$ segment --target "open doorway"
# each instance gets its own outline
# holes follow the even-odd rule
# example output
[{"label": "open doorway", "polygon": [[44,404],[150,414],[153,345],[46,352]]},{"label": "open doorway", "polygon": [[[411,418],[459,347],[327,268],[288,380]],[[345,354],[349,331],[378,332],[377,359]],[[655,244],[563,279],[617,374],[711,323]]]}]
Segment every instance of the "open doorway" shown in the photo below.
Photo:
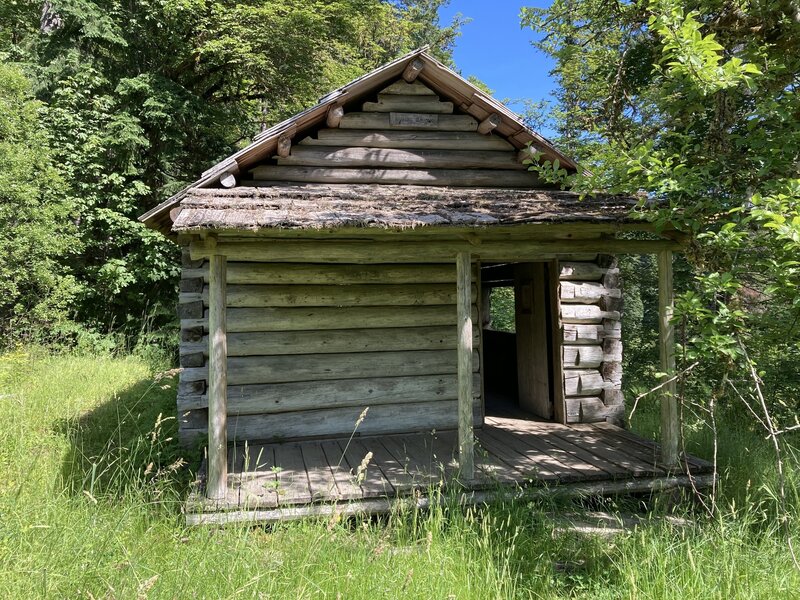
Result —
[{"label": "open doorway", "polygon": [[483,264],[481,273],[484,387],[486,415],[517,414],[521,412],[541,419],[552,420],[554,416],[553,327],[553,303],[550,287],[550,264],[542,262],[530,263]]}]

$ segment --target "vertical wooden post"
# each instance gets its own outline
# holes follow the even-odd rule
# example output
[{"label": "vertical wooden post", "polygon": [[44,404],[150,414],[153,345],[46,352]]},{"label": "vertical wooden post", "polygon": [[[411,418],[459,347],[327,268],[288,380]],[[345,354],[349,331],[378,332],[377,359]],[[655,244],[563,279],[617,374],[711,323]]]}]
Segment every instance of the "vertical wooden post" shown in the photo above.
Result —
[{"label": "vertical wooden post", "polygon": [[[675,347],[674,328],[671,321],[673,316],[674,294],[673,288],[672,251],[668,250],[661,250],[658,255],[659,289],[659,335],[660,369],[664,376],[665,381],[675,376]],[[667,467],[676,467],[679,463],[679,427],[676,392],[678,388],[674,380],[661,387],[661,460]]]},{"label": "vertical wooden post", "polygon": [[207,498],[221,500],[226,496],[227,490],[227,355],[226,322],[226,256],[212,254],[210,258],[209,271],[209,347],[208,428],[208,461]]},{"label": "vertical wooden post", "polygon": [[554,419],[557,423],[566,423],[566,411],[564,385],[563,353],[564,335],[561,319],[560,300],[560,266],[557,258],[549,262],[547,268],[547,282],[549,297],[549,312],[548,317],[551,333],[551,350],[550,359],[552,367],[552,392]]},{"label": "vertical wooden post", "polygon": [[457,267],[457,311],[458,333],[458,422],[459,460],[462,477],[466,479],[474,479],[473,397],[473,377],[472,373],[473,347],[473,334],[471,289],[472,285],[471,276],[471,255],[467,252],[459,252],[456,257]]}]

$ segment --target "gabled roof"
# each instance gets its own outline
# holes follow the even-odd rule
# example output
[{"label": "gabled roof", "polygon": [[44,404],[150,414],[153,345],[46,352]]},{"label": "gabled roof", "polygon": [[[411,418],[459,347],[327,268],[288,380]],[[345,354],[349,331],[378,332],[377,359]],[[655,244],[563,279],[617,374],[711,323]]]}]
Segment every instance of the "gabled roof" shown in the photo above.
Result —
[{"label": "gabled roof", "polygon": [[200,178],[164,202],[142,215],[138,220],[165,233],[171,231],[173,219],[171,212],[177,208],[190,190],[215,186],[222,174],[243,172],[275,154],[279,139],[285,134],[294,135],[317,126],[324,122],[331,107],[355,102],[373,93],[382,86],[399,78],[411,63],[422,67],[418,79],[454,104],[456,108],[480,121],[496,113],[500,119],[494,131],[520,150],[529,144],[550,161],[558,159],[563,167],[572,170],[579,168],[574,161],[560,152],[546,139],[526,126],[520,117],[496,100],[428,54],[427,48],[421,48],[383,66],[322,97],[317,105],[293,116],[257,135],[249,145],[204,172]]}]

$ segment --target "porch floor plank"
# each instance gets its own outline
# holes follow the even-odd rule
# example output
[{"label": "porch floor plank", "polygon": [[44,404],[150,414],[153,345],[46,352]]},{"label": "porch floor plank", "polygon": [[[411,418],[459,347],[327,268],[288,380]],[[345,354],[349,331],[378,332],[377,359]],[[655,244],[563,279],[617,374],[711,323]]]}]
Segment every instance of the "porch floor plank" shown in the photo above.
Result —
[{"label": "porch floor plank", "polygon": [[[235,443],[229,450],[229,491],[224,501],[205,500],[202,479],[187,502],[187,521],[191,523],[227,522],[247,519],[272,521],[338,512],[345,514],[384,512],[403,496],[419,505],[426,505],[429,487],[441,485],[460,494],[464,502],[478,502],[495,492],[500,493],[613,493],[711,485],[711,463],[695,457],[686,457],[683,472],[669,472],[659,462],[659,445],[608,423],[561,425],[512,415],[486,417],[484,426],[476,431],[476,478],[465,482],[460,476],[458,465],[458,436],[455,430],[362,437],[270,443]],[[372,452],[361,478],[357,479],[359,465]]]}]

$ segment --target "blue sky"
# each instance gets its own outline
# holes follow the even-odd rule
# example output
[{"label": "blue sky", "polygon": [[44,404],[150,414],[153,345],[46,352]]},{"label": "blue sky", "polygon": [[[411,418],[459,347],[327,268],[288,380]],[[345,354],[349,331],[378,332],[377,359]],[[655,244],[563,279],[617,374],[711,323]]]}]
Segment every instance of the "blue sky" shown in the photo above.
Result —
[{"label": "blue sky", "polygon": [[[551,60],[530,45],[535,36],[530,29],[521,29],[519,15],[521,6],[546,7],[550,2],[537,1],[523,2],[512,0],[451,0],[450,6],[440,10],[440,22],[449,23],[455,14],[460,13],[465,17],[473,18],[471,22],[463,26],[461,36],[456,43],[454,58],[457,67],[464,76],[475,75],[491,88],[498,99],[510,99],[509,107],[518,112],[524,110],[520,100],[527,98],[532,100],[549,99],[554,86],[549,74],[554,64]],[[549,135],[550,131],[542,130],[542,134]]]}]

